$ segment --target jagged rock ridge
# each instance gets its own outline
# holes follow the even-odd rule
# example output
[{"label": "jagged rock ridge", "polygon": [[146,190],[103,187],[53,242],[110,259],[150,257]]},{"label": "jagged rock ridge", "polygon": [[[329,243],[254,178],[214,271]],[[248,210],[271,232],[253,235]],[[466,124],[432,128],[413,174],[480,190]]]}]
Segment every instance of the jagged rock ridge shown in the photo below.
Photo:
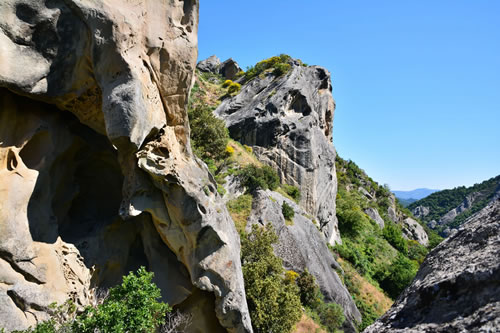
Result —
[{"label": "jagged rock ridge", "polygon": [[105,2],[56,0],[45,3],[8,0],[0,2],[0,46],[2,61],[0,65],[0,203],[0,320],[7,330],[23,329],[47,318],[47,305],[54,301],[61,302],[70,297],[82,306],[89,302],[92,287],[107,287],[117,283],[128,270],[144,265],[156,273],[156,283],[162,288],[164,300],[196,315],[192,332],[211,331],[251,332],[240,264],[238,235],[206,167],[191,153],[186,105],[197,56],[198,1],[119,1]]},{"label": "jagged rock ridge", "polygon": [[365,330],[366,333],[397,332],[497,332],[500,324],[500,199],[496,199],[480,211],[471,217],[452,235],[435,248],[426,258],[412,283],[400,296],[391,309],[374,324]]}]

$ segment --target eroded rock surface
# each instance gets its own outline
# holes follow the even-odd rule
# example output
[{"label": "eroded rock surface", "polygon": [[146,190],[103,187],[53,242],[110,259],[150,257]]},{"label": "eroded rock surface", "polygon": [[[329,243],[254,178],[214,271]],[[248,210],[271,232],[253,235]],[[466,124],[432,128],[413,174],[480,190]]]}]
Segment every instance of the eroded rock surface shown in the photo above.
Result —
[{"label": "eroded rock surface", "polygon": [[426,258],[412,283],[400,296],[390,310],[375,323],[366,329],[365,333],[394,332],[497,332],[500,324],[500,201],[497,199],[469,219],[453,234],[434,249]]},{"label": "eroded rock surface", "polygon": [[89,300],[91,287],[108,287],[118,283],[123,275],[141,265],[156,273],[156,283],[162,288],[164,300],[197,314],[191,332],[204,332],[205,327],[212,327],[213,331],[248,332],[252,331],[246,303],[239,256],[238,235],[205,165],[198,161],[191,152],[186,104],[191,85],[197,54],[198,1],[71,1],[29,2],[18,0],[7,0],[0,3],[0,116],[0,266],[0,322],[5,322],[8,330],[24,328],[46,318],[47,304],[71,297],[84,306]]},{"label": "eroded rock surface", "polygon": [[[355,332],[354,321],[361,321],[361,315],[347,290],[342,283],[336,271],[341,271],[341,267],[335,260],[316,224],[305,211],[294,202],[275,192],[269,190],[265,191],[259,190],[254,197],[251,214],[248,220],[247,231],[250,232],[252,223],[262,226],[271,223],[278,237],[278,243],[275,247],[275,253],[282,259],[285,269],[301,272],[307,269],[315,278],[327,302],[335,302],[343,307],[347,319],[345,328],[346,332]],[[282,207],[284,201],[295,211],[293,221],[286,221],[282,213]]]},{"label": "eroded rock surface", "polygon": [[300,205],[320,223],[320,227],[330,244],[341,243],[335,211],[337,184],[335,169],[335,159],[336,153],[332,143],[332,130],[335,105],[331,92],[330,74],[325,68],[315,66],[303,67],[296,61],[288,73],[278,78],[270,72],[264,73],[262,77],[257,77],[242,86],[241,93],[231,98],[225,99],[215,111],[216,115],[224,119],[232,137],[242,143],[251,146],[259,159],[277,170],[282,182],[299,187],[302,195]]}]

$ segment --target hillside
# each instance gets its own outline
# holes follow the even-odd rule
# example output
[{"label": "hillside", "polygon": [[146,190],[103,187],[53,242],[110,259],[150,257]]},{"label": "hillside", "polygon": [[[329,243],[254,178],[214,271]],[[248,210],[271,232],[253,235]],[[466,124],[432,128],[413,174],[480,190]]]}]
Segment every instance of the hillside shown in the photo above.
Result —
[{"label": "hillside", "polygon": [[419,218],[431,228],[435,230],[443,236],[448,236],[452,230],[457,228],[469,217],[483,208],[496,198],[500,197],[500,175],[480,183],[467,188],[463,186],[452,189],[436,192],[421,200],[416,201],[408,206],[415,216]]},{"label": "hillside", "polygon": [[414,190],[408,191],[403,191],[393,190],[394,195],[399,199],[413,199],[417,200],[422,199],[431,194],[440,190],[423,188],[419,188]]}]

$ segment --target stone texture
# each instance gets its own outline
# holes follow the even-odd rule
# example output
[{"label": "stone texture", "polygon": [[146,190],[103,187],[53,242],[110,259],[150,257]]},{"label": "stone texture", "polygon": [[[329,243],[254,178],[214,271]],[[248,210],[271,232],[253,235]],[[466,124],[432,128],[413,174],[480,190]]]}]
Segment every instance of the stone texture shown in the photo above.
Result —
[{"label": "stone texture", "polygon": [[398,332],[497,332],[500,324],[500,200],[496,200],[471,217],[453,234],[434,249],[426,258],[412,283],[399,297],[389,311],[363,332],[367,333]]},{"label": "stone texture", "polygon": [[[88,0],[37,2],[7,0],[0,3],[0,51],[0,118],[0,261],[2,265],[0,287],[0,315],[11,321],[7,329],[24,328],[45,316],[47,303],[72,297],[83,305],[91,298],[90,287],[110,287],[119,282],[122,275],[142,265],[155,272],[156,283],[162,288],[164,301],[198,311],[192,331],[201,333],[204,322],[214,323],[231,332],[251,332],[240,265],[238,236],[207,168],[191,153],[186,103],[192,82],[197,53],[198,1],[155,1],[132,2],[123,0],[97,2]],[[206,304],[197,308],[188,304]]]},{"label": "stone texture", "polygon": [[385,225],[384,221],[379,214],[377,209],[370,207],[365,209],[364,210],[365,214],[367,214],[371,219],[375,221],[380,228],[383,229]]},{"label": "stone texture", "polygon": [[244,144],[251,146],[259,159],[277,170],[282,182],[299,187],[302,195],[300,205],[320,223],[320,227],[330,244],[341,243],[335,212],[335,205],[337,185],[335,169],[335,159],[336,153],[332,143],[332,130],[335,105],[331,92],[330,73],[325,69],[317,66],[303,67],[294,63],[289,73],[277,78],[271,73],[267,73],[262,77],[257,77],[242,86],[241,93],[231,98],[225,99],[215,111],[216,115],[224,119],[232,137]]},{"label": "stone texture", "polygon": [[428,215],[430,212],[429,208],[425,206],[417,206],[412,212],[415,217],[420,219]]},{"label": "stone texture", "polygon": [[229,58],[219,65],[219,74],[221,74],[224,78],[228,79],[233,80],[237,77],[237,72],[238,74],[242,70],[238,63],[231,58]]},{"label": "stone texture", "polygon": [[199,62],[196,67],[199,71],[204,72],[218,73],[219,67],[221,63],[219,58],[217,56],[213,55],[208,58]]},{"label": "stone texture", "polygon": [[408,217],[403,220],[403,227],[402,229],[404,238],[415,240],[423,246],[427,246],[429,242],[428,236],[423,227],[415,220],[409,217]]},{"label": "stone texture", "polygon": [[[343,307],[347,319],[345,332],[355,332],[353,322],[361,320],[361,316],[349,293],[340,280],[337,273],[341,268],[326,245],[324,238],[318,228],[319,227],[302,208],[292,201],[275,192],[259,190],[253,200],[252,209],[247,225],[247,231],[250,232],[252,224],[257,224],[261,226],[271,223],[279,238],[278,243],[275,247],[275,254],[281,258],[286,269],[301,272],[306,268],[315,278],[327,302],[335,302]],[[282,213],[282,205],[284,201],[293,208],[295,214],[292,223],[286,223]]]}]

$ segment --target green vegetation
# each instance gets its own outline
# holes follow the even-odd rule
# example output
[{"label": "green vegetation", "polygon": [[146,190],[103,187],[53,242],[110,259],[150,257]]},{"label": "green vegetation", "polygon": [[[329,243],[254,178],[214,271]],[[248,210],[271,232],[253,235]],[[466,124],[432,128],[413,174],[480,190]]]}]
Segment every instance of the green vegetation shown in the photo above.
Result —
[{"label": "green vegetation", "polygon": [[272,244],[276,243],[278,239],[270,224],[263,229],[253,225],[252,231],[249,235],[243,234],[241,238],[241,260],[247,300],[253,327],[255,332],[290,332],[294,324],[298,322],[302,315],[300,299],[298,295],[298,287],[289,280],[285,279],[281,259],[274,254]]},{"label": "green vegetation", "polygon": [[273,75],[277,76],[281,76],[289,71],[291,67],[290,63],[291,61],[291,57],[285,54],[281,54],[280,56],[275,56],[261,61],[254,66],[248,68],[245,74],[245,80],[248,81],[268,70],[272,70]]},{"label": "green vegetation", "polygon": [[281,188],[286,194],[288,196],[298,203],[300,201],[301,195],[299,188],[295,186],[286,184],[282,184],[281,187]]},{"label": "green vegetation", "polygon": [[377,277],[382,288],[388,293],[391,298],[395,299],[404,289],[412,280],[416,273],[419,265],[414,261],[411,260],[400,253],[389,268],[388,270],[377,272],[382,275]]},{"label": "green vegetation", "polygon": [[453,189],[436,192],[428,196],[409,205],[408,208],[412,210],[418,206],[424,206],[429,208],[429,214],[421,219],[427,223],[433,220],[437,221],[448,212],[462,204],[469,194],[478,193],[471,208],[463,213],[458,215],[451,223],[445,226],[438,227],[437,231],[442,233],[442,229],[447,227],[456,228],[462,224],[466,219],[486,206],[491,200],[499,186],[500,182],[500,175],[470,187],[461,186]]},{"label": "green vegetation", "polygon": [[264,190],[268,189],[273,190],[277,188],[280,183],[279,178],[275,170],[271,167],[266,165],[261,167],[259,167],[253,164],[249,164],[242,168],[238,173],[241,180],[243,186],[247,188],[248,192],[253,193],[258,189],[262,189]]},{"label": "green vegetation", "polygon": [[250,215],[251,211],[252,204],[253,198],[251,194],[244,194],[235,199],[231,200],[227,203],[227,207],[235,224],[237,230],[240,234],[245,231],[247,220]]},{"label": "green vegetation", "polygon": [[402,253],[406,255],[408,253],[408,249],[406,241],[403,237],[401,227],[395,224],[391,221],[387,221],[383,230],[383,237],[395,248]]},{"label": "green vegetation", "polygon": [[98,332],[111,333],[140,332],[144,333],[155,332],[159,329],[169,330],[174,329],[185,328],[190,319],[186,319],[178,320],[176,326],[163,326],[171,309],[168,304],[158,301],[161,297],[160,289],[152,282],[153,274],[146,271],[144,267],[140,267],[136,274],[131,272],[123,278],[122,284],[110,289],[108,296],[101,301],[97,306],[87,306],[81,314],[76,314],[76,305],[70,300],[60,306],[52,305],[53,315],[51,319],[25,331],[15,331],[19,333],[59,333],[67,332],[90,333]]},{"label": "green vegetation", "polygon": [[193,149],[198,156],[203,159],[206,163],[215,165],[215,161],[222,159],[228,156],[226,149],[229,139],[229,134],[227,129],[223,120],[217,118],[212,114],[213,109],[207,106],[199,106],[188,111],[191,129],[191,142]]},{"label": "green vegetation", "polygon": [[292,207],[285,202],[286,201],[283,201],[282,208],[282,213],[287,223],[292,223],[295,213]]}]

